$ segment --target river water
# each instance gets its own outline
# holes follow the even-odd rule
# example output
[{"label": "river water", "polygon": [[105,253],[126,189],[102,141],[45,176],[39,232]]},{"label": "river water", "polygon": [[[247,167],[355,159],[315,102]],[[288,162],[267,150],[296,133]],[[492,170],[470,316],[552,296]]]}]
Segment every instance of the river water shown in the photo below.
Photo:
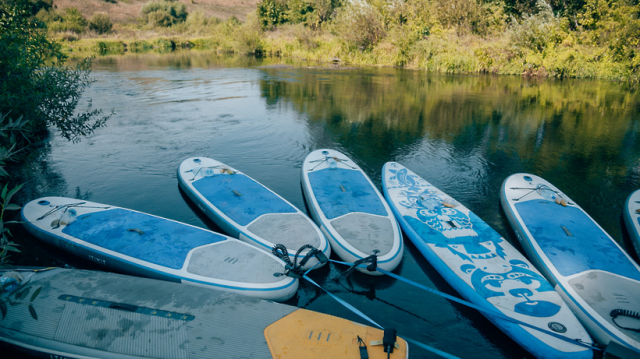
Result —
[{"label": "river water", "polygon": [[[129,55],[96,59],[92,75],[96,81],[84,94],[84,100],[92,98],[94,107],[116,111],[106,127],[74,144],[54,135],[17,170],[25,186],[16,199],[22,203],[43,196],[68,196],[132,209],[220,231],[179,192],[176,171],[181,161],[192,156],[209,156],[235,167],[269,187],[302,210],[306,210],[300,183],[302,161],[310,151],[320,148],[334,148],[354,159],[380,188],[382,164],[397,160],[471,209],[520,250],[498,202],[501,182],[513,172],[529,172],[542,176],[568,194],[625,248],[632,249],[620,216],[625,198],[640,185],[640,93],[622,84],[592,81],[556,81],[514,77],[433,75],[422,71],[382,68],[357,69],[297,61],[281,62],[243,58],[224,58],[208,53],[194,51],[168,54]],[[385,327],[396,327],[398,333],[458,356],[480,358],[521,358],[530,356],[478,312],[394,280],[355,273],[348,279],[339,278],[345,268],[329,265],[310,274],[314,280]],[[103,268],[46,245],[16,227],[13,232],[24,253],[12,257],[14,264],[69,266],[88,269]],[[407,240],[404,258],[396,273],[425,285],[455,295],[454,291]],[[286,303],[363,322],[360,318],[311,285],[303,282],[296,296]],[[412,345],[410,357],[425,358],[429,352]]]}]

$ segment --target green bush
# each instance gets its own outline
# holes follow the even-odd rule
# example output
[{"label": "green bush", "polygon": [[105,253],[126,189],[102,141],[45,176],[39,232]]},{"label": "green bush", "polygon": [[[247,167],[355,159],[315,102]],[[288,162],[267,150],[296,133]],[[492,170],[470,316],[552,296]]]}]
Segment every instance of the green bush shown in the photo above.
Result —
[{"label": "green bush", "polygon": [[258,17],[263,27],[268,28],[280,24],[287,22],[287,12],[288,8],[285,0],[262,0],[259,4],[258,2],[257,11]]},{"label": "green bush", "polygon": [[541,52],[550,47],[560,43],[566,35],[566,24],[562,18],[555,16],[550,6],[543,0],[538,0],[537,11],[536,15],[524,15],[520,22],[512,18],[512,25],[509,33],[511,41],[516,47]]},{"label": "green bush", "polygon": [[66,27],[66,30],[79,34],[84,32],[88,24],[87,20],[84,17],[77,8],[73,7],[69,8],[66,8],[63,17],[63,21]]},{"label": "green bush", "polygon": [[79,34],[83,33],[88,25],[87,21],[76,7],[66,8],[62,15],[58,14],[51,10],[48,14],[40,12],[37,15],[38,18],[46,22],[49,29],[54,32],[63,32],[67,31]]},{"label": "green bush", "polygon": [[89,21],[89,29],[94,31],[100,34],[110,33],[113,27],[113,24],[109,16],[105,13],[101,12],[96,12],[98,13],[94,13]]},{"label": "green bush", "polygon": [[[86,112],[76,110],[82,92],[92,82],[89,76],[91,63],[90,59],[85,59],[73,67],[63,66],[66,57],[60,50],[60,46],[47,38],[46,30],[42,29],[23,4],[0,2],[0,21],[3,25],[3,30],[0,34],[0,113],[8,114],[14,118],[22,118],[27,124],[25,129],[34,134],[44,131],[50,126],[59,130],[64,138],[75,141],[104,125],[109,116],[101,116],[101,110],[91,110],[91,104]],[[29,144],[28,140],[18,142],[15,147],[19,148]]]},{"label": "green bush", "polygon": [[145,22],[153,26],[168,27],[180,22],[184,22],[188,15],[185,4],[175,1],[159,0],[157,1],[149,1],[142,7],[141,12],[142,17]]},{"label": "green bush", "polygon": [[361,50],[370,49],[385,35],[385,29],[382,15],[372,6],[364,0],[352,0],[346,5],[341,7],[336,10],[336,15],[333,21],[333,25],[332,32],[337,36],[356,46]]}]

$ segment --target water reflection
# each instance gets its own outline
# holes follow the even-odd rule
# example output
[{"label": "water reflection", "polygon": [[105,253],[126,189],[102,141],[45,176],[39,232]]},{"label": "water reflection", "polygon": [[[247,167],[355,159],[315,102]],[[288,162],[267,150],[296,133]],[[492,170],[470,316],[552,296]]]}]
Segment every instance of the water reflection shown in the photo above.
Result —
[{"label": "water reflection", "polygon": [[546,178],[566,192],[590,213],[604,223],[605,229],[620,241],[622,237],[618,222],[624,198],[638,186],[640,99],[637,90],[615,83],[580,81],[533,80],[514,77],[470,76],[429,76],[423,72],[394,69],[349,71],[312,70],[296,72],[297,81],[291,81],[291,70],[277,70],[266,70],[260,86],[267,103],[272,106],[279,102],[289,103],[309,119],[309,130],[319,146],[334,142],[351,155],[378,181],[382,163],[391,160],[401,162],[447,192],[463,199],[468,206],[482,214],[484,204],[488,198],[492,206],[497,202],[499,185],[506,176],[517,171],[532,172]]},{"label": "water reflection", "polygon": [[[624,199],[640,185],[640,99],[638,93],[619,84],[587,81],[553,81],[491,76],[440,76],[397,69],[344,69],[297,60],[237,58],[219,57],[212,53],[191,51],[166,54],[125,55],[96,59],[93,75],[97,80],[86,93],[96,108],[115,109],[116,114],[104,129],[74,145],[54,136],[21,169],[21,181],[27,183],[17,198],[23,203],[41,196],[67,196],[120,206],[218,230],[178,189],[175,171],[182,160],[194,156],[211,156],[252,176],[304,211],[305,205],[300,186],[300,164],[310,151],[325,147],[337,149],[357,161],[379,187],[381,166],[388,161],[399,161],[474,211],[519,248],[499,206],[499,188],[504,178],[517,171],[537,173],[558,186],[589,212],[618,242],[625,243],[620,220]],[[530,356],[478,312],[390,279],[377,280],[356,272],[349,280],[341,277],[345,269],[331,264],[311,274],[317,282],[385,326],[396,327],[399,332],[461,357],[509,358]],[[70,265],[81,268],[97,268],[92,264],[45,245],[18,228],[14,232],[23,252],[14,262],[25,265]],[[397,274],[455,296],[456,293],[409,242]],[[289,304],[363,321],[313,285],[304,284]],[[412,347],[413,358],[427,356],[426,351]]]}]

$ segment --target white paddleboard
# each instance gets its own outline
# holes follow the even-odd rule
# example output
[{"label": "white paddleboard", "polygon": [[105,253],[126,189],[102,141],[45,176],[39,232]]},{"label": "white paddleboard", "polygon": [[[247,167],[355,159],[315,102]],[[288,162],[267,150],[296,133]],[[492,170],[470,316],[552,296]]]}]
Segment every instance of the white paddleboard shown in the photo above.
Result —
[{"label": "white paddleboard", "polygon": [[222,290],[271,300],[284,301],[292,297],[298,288],[298,279],[276,274],[285,272],[284,262],[270,253],[230,237],[197,227],[132,210],[76,199],[60,197],[44,197],[27,203],[21,211],[23,224],[27,230],[39,239],[93,262],[126,273],[171,281],[211,287]]},{"label": "white paddleboard", "polygon": [[[401,233],[395,218],[387,203],[368,177],[357,164],[340,152],[329,149],[321,149],[311,152],[305,159],[302,168],[302,187],[312,217],[329,240],[334,252],[343,260],[351,263],[377,253],[377,266],[385,270],[390,271],[396,268],[402,259],[404,247]],[[359,271],[373,275],[381,275],[381,272],[371,272],[364,268],[357,267]]]},{"label": "white paddleboard", "polygon": [[[444,278],[455,289],[468,301],[486,309],[496,309],[506,316],[563,336],[570,340],[576,339],[590,343],[589,335],[553,287],[520,252],[470,210],[422,178],[398,163],[388,161],[383,168],[383,191],[405,233],[425,257]],[[539,358],[591,358],[594,354],[590,349],[567,342],[544,333],[503,319],[496,318],[483,312],[486,317],[528,351]]]},{"label": "white paddleboard", "polygon": [[[344,319],[296,307],[210,289],[106,272],[56,268],[39,270],[15,268],[10,270],[0,269],[1,278],[20,277],[19,287],[0,293],[0,342],[38,358],[61,359],[79,358],[130,359],[267,358],[315,359],[330,358],[362,359],[358,337],[367,345],[366,351],[370,359],[388,358],[382,346],[375,346],[370,343],[384,339],[382,330]],[[408,359],[408,346],[404,340],[396,337],[396,348],[389,358]],[[3,351],[3,358],[10,357]]]},{"label": "white paddleboard", "polygon": [[636,190],[628,197],[625,203],[624,208],[623,214],[624,222],[631,239],[633,246],[639,258],[640,256],[640,190]]},{"label": "white paddleboard", "polygon": [[563,297],[594,338],[603,345],[607,345],[612,341],[636,351],[640,357],[640,268],[618,244],[580,207],[561,191],[543,178],[532,174],[519,173],[510,176],[503,182],[501,193],[501,203],[507,217],[525,251],[534,263]]},{"label": "white paddleboard", "polygon": [[[294,258],[299,249],[307,244],[321,251],[328,258],[331,250],[328,242],[320,230],[309,217],[279,195],[240,171],[213,159],[204,157],[195,157],[184,160],[179,167],[178,172],[179,185],[194,203],[227,234],[270,252],[276,244],[282,244],[286,247],[290,260],[298,264],[309,251],[309,249],[300,250],[298,258]],[[325,263],[320,263],[314,255],[300,268],[304,270],[321,267]]]}]

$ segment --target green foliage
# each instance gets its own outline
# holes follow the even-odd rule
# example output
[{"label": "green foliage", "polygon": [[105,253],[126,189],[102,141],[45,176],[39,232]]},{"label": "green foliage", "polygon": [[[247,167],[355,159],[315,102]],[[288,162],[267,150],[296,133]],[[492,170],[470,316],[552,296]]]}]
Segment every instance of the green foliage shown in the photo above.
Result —
[{"label": "green foliage", "polygon": [[94,13],[89,21],[89,29],[94,31],[99,34],[103,34],[111,32],[112,28],[113,28],[113,24],[110,18],[106,13],[102,12]]},{"label": "green foliage", "polygon": [[168,27],[186,20],[188,15],[185,4],[176,1],[158,0],[156,1],[149,1],[141,8],[141,14],[144,22],[153,26]]},{"label": "green foliage", "polygon": [[257,13],[263,27],[268,28],[276,25],[285,23],[287,20],[287,16],[286,16],[288,8],[285,0],[262,0],[257,7]]},{"label": "green foliage", "polygon": [[[46,37],[46,31],[42,29],[24,6],[0,4],[0,25],[5,31],[0,32],[0,113],[8,114],[13,118],[21,118],[26,121],[25,130],[35,134],[51,126],[61,131],[63,137],[74,141],[104,125],[109,116],[101,116],[101,110],[92,110],[90,103],[87,112],[77,112],[76,108],[82,92],[91,82],[89,76],[91,63],[90,59],[83,60],[73,67],[61,66],[66,58],[60,50],[60,46]],[[16,147],[21,148],[28,144],[28,141],[17,139]]]},{"label": "green foliage", "polygon": [[586,30],[584,34],[583,38],[586,43],[600,46],[607,46],[616,60],[635,59],[640,55],[640,5],[624,0],[588,0],[583,11],[578,17],[579,24]]},{"label": "green foliage", "polygon": [[332,32],[337,36],[345,40],[350,44],[355,46],[361,50],[370,49],[380,41],[385,34],[385,28],[382,14],[375,8],[363,0],[351,0],[345,5],[339,8],[333,21],[333,25]]},{"label": "green foliage", "polygon": [[64,15],[56,14],[55,11],[49,11],[48,14],[41,12],[38,13],[37,17],[47,23],[49,30],[56,32],[62,32],[66,31],[75,33],[76,34],[80,34],[84,32],[87,27],[88,22],[76,7],[65,8]]},{"label": "green foliage", "polygon": [[513,24],[510,31],[510,37],[513,44],[517,47],[541,52],[550,47],[560,43],[567,36],[566,31],[566,23],[560,18],[555,16],[550,6],[542,0],[539,0],[536,15],[525,15],[520,22],[512,18]]}]

